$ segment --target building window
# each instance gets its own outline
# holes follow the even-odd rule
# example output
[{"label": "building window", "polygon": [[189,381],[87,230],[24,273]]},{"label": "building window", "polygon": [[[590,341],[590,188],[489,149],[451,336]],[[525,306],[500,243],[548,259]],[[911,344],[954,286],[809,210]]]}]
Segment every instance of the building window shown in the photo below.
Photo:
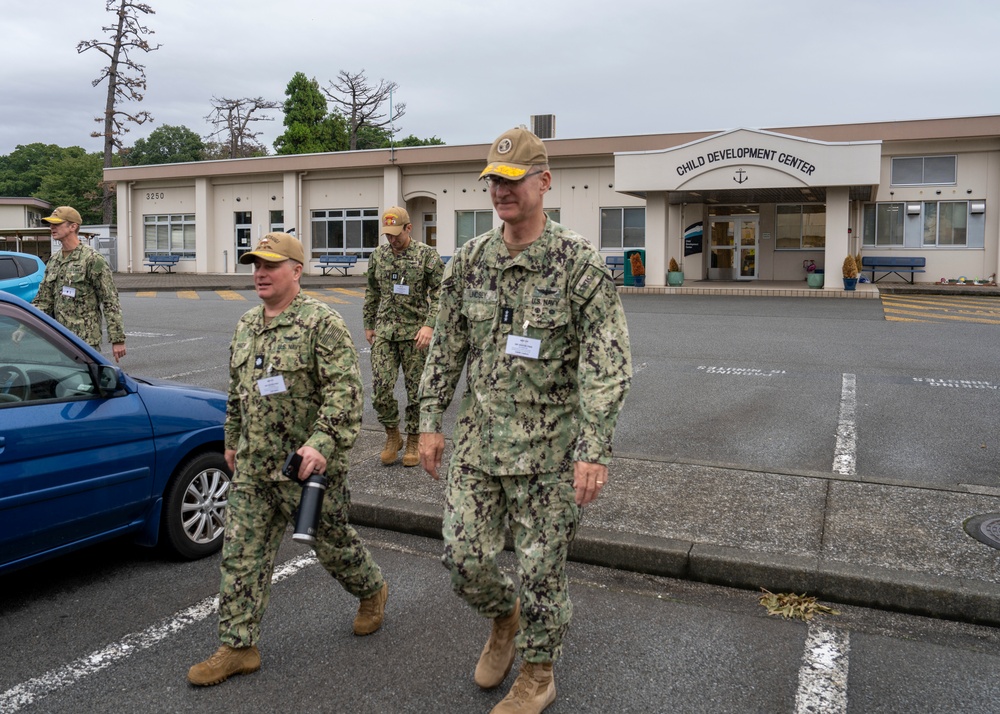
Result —
[{"label": "building window", "polygon": [[825,248],[825,238],[826,218],[825,205],[807,204],[797,204],[793,205],[778,205],[776,213],[776,235],[775,248],[779,250],[786,250],[804,249],[812,250]]},{"label": "building window", "polygon": [[317,258],[322,255],[351,255],[367,259],[378,245],[379,235],[379,219],[377,207],[369,209],[349,209],[315,210],[311,211],[312,242],[312,257]]},{"label": "building window", "polygon": [[172,214],[168,215],[144,215],[144,254],[147,256],[155,254],[168,254],[177,255],[185,259],[194,259],[196,255],[195,230],[195,216],[191,214]]},{"label": "building window", "polygon": [[892,157],[891,172],[891,184],[900,186],[919,185],[952,185],[956,183],[957,171],[957,156],[902,157]]},{"label": "building window", "polygon": [[645,248],[645,208],[640,206],[635,208],[601,208],[601,227],[600,250],[620,250],[630,248]]},{"label": "building window", "polygon": [[966,246],[968,233],[968,202],[925,202],[922,207],[923,217],[923,245],[928,246]]},{"label": "building window", "polygon": [[492,229],[493,217],[493,211],[456,211],[456,248],[460,247],[473,238]]},{"label": "building window", "polygon": [[864,221],[863,246],[885,247],[903,246],[903,233],[904,203],[880,203],[865,205],[864,210]]}]

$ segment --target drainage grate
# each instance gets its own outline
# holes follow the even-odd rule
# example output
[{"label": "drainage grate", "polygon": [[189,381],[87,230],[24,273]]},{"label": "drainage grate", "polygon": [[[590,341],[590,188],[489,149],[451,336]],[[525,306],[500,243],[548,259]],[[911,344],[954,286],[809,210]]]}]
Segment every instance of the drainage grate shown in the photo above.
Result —
[{"label": "drainage grate", "polygon": [[964,526],[965,531],[973,538],[993,548],[1000,549],[1000,513],[994,513],[975,516],[965,521]]}]

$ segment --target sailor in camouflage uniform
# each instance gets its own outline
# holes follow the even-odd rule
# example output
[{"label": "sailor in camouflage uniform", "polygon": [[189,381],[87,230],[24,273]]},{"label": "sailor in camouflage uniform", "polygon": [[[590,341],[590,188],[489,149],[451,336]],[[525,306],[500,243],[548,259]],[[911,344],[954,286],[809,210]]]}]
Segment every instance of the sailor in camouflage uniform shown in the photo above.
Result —
[{"label": "sailor in camouflage uniform", "polygon": [[190,668],[188,679],[194,685],[213,685],[235,674],[254,672],[261,666],[257,644],[261,621],[268,603],[275,558],[289,521],[301,498],[302,488],[280,474],[286,457],[293,450],[303,458],[297,477],[303,481],[314,473],[324,473],[328,481],[314,547],[319,563],[361,603],[353,625],[355,635],[373,634],[382,624],[388,589],[381,571],[349,522],[348,454],[360,430],[363,396],[357,353],[342,316],[322,302],[300,294],[299,281],[305,261],[301,242],[287,233],[270,233],[263,237],[255,250],[240,257],[241,263],[253,263],[255,288],[263,304],[247,312],[238,323],[231,346],[230,381],[225,432],[225,458],[233,473],[222,554],[219,605],[219,637],[222,645],[211,658]]},{"label": "sailor in camouflage uniform", "polygon": [[61,243],[61,250],[50,258],[46,266],[45,275],[32,304],[55,319],[96,349],[100,350],[102,335],[102,311],[106,321],[114,359],[118,362],[126,353],[123,320],[119,297],[110,266],[99,252],[81,242],[78,233],[82,220],[78,211],[66,205],[55,209],[50,217],[41,219],[50,224],[51,237]]},{"label": "sailor in camouflage uniform", "polygon": [[407,438],[402,466],[411,468],[419,463],[419,415],[418,388],[437,313],[443,264],[435,249],[411,239],[412,224],[405,208],[393,206],[384,212],[381,220],[382,232],[389,242],[377,248],[369,259],[363,316],[366,340],[372,345],[371,356],[374,406],[380,423],[386,429],[387,441],[380,458],[384,465],[394,464],[403,445],[399,428],[399,408],[393,392],[401,365],[407,394],[404,428]]},{"label": "sailor in camouflage uniform", "polygon": [[[597,497],[607,480],[614,428],[632,377],[627,323],[614,285],[598,254],[586,239],[545,217],[542,200],[552,181],[544,144],[524,127],[506,132],[494,142],[482,177],[488,181],[493,205],[504,224],[462,246],[444,270],[439,314],[420,387],[421,464],[436,479],[444,447],[442,417],[465,367],[467,380],[453,436],[453,452],[447,476],[443,561],[450,570],[453,589],[480,614],[493,620],[492,631],[475,669],[475,682],[484,689],[500,686],[511,669],[517,647],[523,662],[516,682],[493,712],[542,712],[556,697],[552,665],[559,656],[572,613],[565,570],[568,548],[578,526],[579,509]],[[520,591],[496,564],[509,523],[519,564]]]}]

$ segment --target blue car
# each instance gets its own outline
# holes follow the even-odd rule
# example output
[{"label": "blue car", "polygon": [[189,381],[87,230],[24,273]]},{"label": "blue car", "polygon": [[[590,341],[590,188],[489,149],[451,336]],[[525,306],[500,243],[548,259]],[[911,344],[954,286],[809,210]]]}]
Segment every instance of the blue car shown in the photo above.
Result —
[{"label": "blue car", "polygon": [[222,392],[165,381],[131,377],[58,323],[17,297],[0,292],[0,574],[110,538],[129,535],[142,546],[159,545],[183,560],[201,558],[220,550],[231,475],[223,456],[226,395]]},{"label": "blue car", "polygon": [[0,291],[11,293],[28,302],[34,299],[44,277],[45,263],[35,255],[8,251],[0,251]]}]

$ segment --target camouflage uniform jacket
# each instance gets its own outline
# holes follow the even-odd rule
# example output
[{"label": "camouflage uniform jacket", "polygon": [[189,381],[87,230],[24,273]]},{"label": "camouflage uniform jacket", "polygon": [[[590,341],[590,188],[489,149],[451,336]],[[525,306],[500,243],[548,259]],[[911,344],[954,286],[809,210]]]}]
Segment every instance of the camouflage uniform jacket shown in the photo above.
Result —
[{"label": "camouflage uniform jacket", "polygon": [[[439,314],[420,387],[420,432],[441,432],[443,413],[451,400],[466,361],[467,390],[463,396],[453,436],[455,460],[498,475],[565,471],[576,461],[607,464],[611,457],[613,432],[631,380],[631,357],[625,315],[615,287],[597,252],[584,238],[549,219],[540,238],[513,259],[502,242],[502,229],[496,228],[461,247],[445,269]],[[540,340],[537,359],[506,354],[510,334]]]},{"label": "camouflage uniform jacket", "polygon": [[[363,396],[357,353],[346,325],[339,314],[322,302],[299,293],[282,313],[265,325],[263,304],[252,309],[239,320],[231,345],[230,376],[225,433],[225,449],[236,449],[236,481],[281,480],[280,470],[288,453],[306,445],[315,448],[328,459],[327,476],[347,472],[349,451],[360,431]],[[280,378],[284,382],[275,393],[262,395],[259,380]]]},{"label": "camouflage uniform jacket", "polygon": [[[364,329],[375,330],[378,337],[392,341],[413,340],[421,326],[433,327],[437,315],[443,266],[436,249],[412,240],[407,249],[397,256],[388,244],[378,247],[369,258],[366,293],[363,311]],[[408,294],[402,294],[401,286],[408,286]]]},{"label": "camouflage uniform jacket", "polygon": [[72,251],[55,253],[46,264],[45,275],[33,304],[79,336],[89,344],[99,349],[102,336],[102,311],[107,322],[108,336],[111,343],[124,343],[125,337],[122,314],[118,293],[110,267],[101,254],[92,248],[81,243]]}]

